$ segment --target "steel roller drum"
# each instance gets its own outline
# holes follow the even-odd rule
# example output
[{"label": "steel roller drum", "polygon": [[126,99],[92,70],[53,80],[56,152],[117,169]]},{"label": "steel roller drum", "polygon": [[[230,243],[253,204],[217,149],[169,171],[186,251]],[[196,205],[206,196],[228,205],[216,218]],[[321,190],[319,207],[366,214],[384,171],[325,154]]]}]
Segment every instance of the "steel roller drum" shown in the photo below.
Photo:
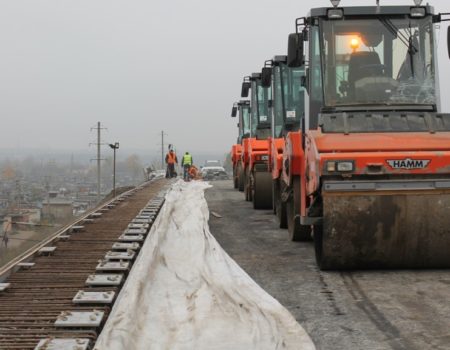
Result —
[{"label": "steel roller drum", "polygon": [[388,193],[339,193],[327,194],[323,196],[323,226],[315,228],[316,259],[322,269],[412,268],[450,268],[450,192],[446,191],[412,192],[407,193],[403,191]]}]

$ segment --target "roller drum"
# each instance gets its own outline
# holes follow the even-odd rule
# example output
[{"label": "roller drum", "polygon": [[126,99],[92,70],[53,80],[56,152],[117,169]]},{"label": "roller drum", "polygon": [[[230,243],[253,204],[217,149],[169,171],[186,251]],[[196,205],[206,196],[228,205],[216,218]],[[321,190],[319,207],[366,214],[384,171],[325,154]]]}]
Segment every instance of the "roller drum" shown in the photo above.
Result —
[{"label": "roller drum", "polygon": [[253,196],[253,201],[254,209],[272,209],[272,177],[270,172],[265,172],[255,171],[253,178],[253,193],[252,198]]},{"label": "roller drum", "polygon": [[317,262],[322,269],[405,268],[450,268],[450,193],[436,191],[436,193],[424,193],[356,194],[329,194],[323,196],[323,225],[314,228]]}]

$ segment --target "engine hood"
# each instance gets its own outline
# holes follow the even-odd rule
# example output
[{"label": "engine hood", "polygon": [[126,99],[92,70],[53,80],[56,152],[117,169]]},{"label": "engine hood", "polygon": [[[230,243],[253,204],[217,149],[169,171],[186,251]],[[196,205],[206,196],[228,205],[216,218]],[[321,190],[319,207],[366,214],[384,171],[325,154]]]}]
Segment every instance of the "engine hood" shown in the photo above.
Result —
[{"label": "engine hood", "polygon": [[343,134],[339,133],[325,134],[318,130],[307,132],[308,138],[315,143],[318,153],[355,152],[373,152],[388,151],[392,152],[399,151],[407,151],[411,152],[418,151],[450,151],[450,132],[438,132],[434,133],[424,132],[400,133],[359,133]]}]

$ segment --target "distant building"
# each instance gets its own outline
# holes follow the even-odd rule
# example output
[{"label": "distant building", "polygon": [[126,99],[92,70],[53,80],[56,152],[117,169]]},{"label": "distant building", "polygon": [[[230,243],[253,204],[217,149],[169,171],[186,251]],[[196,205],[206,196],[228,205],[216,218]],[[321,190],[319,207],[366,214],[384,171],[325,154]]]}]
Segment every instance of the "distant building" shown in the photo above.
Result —
[{"label": "distant building", "polygon": [[65,220],[69,219],[73,217],[73,201],[65,198],[55,197],[51,197],[43,201],[42,206],[42,214],[43,218],[53,220],[51,219],[58,220]]},{"label": "distant building", "polygon": [[8,232],[12,230],[14,224],[36,224],[40,222],[41,216],[41,210],[37,208],[20,208],[22,209],[17,209],[5,215],[3,219],[3,231]]},{"label": "distant building", "polygon": [[48,193],[48,197],[52,199],[52,198],[56,198],[58,196],[59,192],[57,191],[49,191]]},{"label": "distant building", "polygon": [[36,208],[27,208],[25,209],[20,209],[20,217],[18,217],[13,221],[15,222],[36,223],[40,222],[41,218],[41,210]]}]

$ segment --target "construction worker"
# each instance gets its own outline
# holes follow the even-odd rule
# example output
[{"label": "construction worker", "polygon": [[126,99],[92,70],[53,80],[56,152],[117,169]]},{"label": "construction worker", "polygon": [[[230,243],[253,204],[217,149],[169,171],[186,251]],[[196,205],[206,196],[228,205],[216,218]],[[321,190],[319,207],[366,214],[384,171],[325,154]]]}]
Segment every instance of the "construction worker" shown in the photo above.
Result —
[{"label": "construction worker", "polygon": [[191,166],[193,163],[193,159],[189,152],[185,152],[185,153],[182,159],[182,165],[184,172],[183,177],[185,181],[189,181],[189,170]]},{"label": "construction worker", "polygon": [[172,148],[170,149],[166,156],[165,161],[167,165],[166,178],[172,178],[177,176],[175,170],[175,164],[178,164],[178,160],[176,155]]}]

